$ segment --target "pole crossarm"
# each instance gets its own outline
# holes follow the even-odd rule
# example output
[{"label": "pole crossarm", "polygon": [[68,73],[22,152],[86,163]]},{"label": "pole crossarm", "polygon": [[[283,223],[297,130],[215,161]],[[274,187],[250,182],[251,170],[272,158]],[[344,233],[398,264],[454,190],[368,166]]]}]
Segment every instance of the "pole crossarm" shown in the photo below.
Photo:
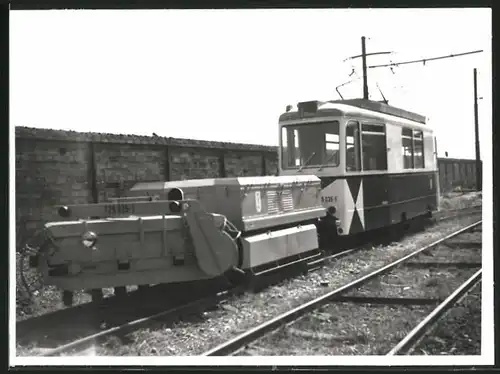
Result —
[{"label": "pole crossarm", "polygon": [[[382,52],[378,52],[368,53],[364,55],[366,56],[378,55],[387,54],[391,54],[394,52],[388,51],[384,51]],[[362,53],[361,55],[358,55],[346,58],[344,61],[344,62],[350,60],[358,58],[363,57]]]}]

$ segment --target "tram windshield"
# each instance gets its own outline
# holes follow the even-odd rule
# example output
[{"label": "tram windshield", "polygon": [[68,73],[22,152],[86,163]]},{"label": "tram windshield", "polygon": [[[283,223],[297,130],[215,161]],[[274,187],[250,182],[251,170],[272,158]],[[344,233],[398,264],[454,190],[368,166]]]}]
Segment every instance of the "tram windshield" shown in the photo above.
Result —
[{"label": "tram windshield", "polygon": [[324,167],[335,167],[339,165],[339,121],[331,121],[329,122],[315,123],[292,125],[282,127],[282,137],[281,141],[282,157],[282,166],[284,169],[289,168],[301,168],[309,166]]}]

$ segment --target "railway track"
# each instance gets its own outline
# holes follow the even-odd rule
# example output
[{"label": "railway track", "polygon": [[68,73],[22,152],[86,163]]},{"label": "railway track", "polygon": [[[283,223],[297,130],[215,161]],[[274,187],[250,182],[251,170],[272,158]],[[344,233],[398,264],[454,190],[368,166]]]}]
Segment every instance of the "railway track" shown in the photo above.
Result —
[{"label": "railway track", "polygon": [[[266,282],[263,278],[256,284],[247,284],[223,289],[200,292],[196,295],[191,294],[190,299],[179,299],[163,304],[156,303],[149,310],[154,309],[154,312],[148,312],[148,308],[143,306],[134,312],[137,317],[129,315],[122,316],[127,320],[119,324],[115,318],[112,326],[104,328],[94,333],[88,334],[88,331],[95,330],[97,325],[106,326],[105,319],[118,310],[125,302],[129,306],[139,299],[139,297],[119,300],[114,299],[101,306],[83,305],[59,311],[53,314],[20,322],[17,327],[18,341],[38,341],[38,345],[57,345],[53,348],[43,348],[38,350],[40,356],[56,356],[77,350],[81,351],[87,347],[95,344],[98,340],[114,335],[122,335],[133,329],[143,326],[154,320],[172,318],[184,314],[209,308],[232,296],[237,295],[250,289],[255,291],[271,284],[275,279]],[[318,268],[320,263],[335,261],[354,252],[362,249],[362,247],[357,247],[334,254],[314,259],[306,264],[308,270],[313,271]],[[75,326],[75,312],[78,317],[85,316],[83,320],[79,317],[79,322],[82,327],[82,331],[86,331],[87,335],[78,338],[78,330]],[[46,326],[53,326],[53,331],[47,330]],[[163,291],[158,290],[158,295]],[[37,329],[43,330],[37,333]],[[68,332],[69,336],[63,333]],[[153,298],[150,293],[149,298]]]},{"label": "railway track", "polygon": [[412,353],[414,347],[418,345],[438,320],[441,317],[455,305],[473,289],[482,279],[482,270],[479,269],[446,299],[441,303],[422,321],[401,340],[387,355],[409,354]]},{"label": "railway track", "polygon": [[182,292],[176,291],[169,285],[158,285],[143,293],[134,292],[124,297],[111,296],[103,300],[100,304],[88,303],[21,321],[16,324],[16,337],[18,348],[38,347],[32,351],[42,356],[51,356],[93,343],[98,339],[114,334],[118,334],[143,325],[155,319],[187,313],[197,308],[208,307],[224,298],[229,296],[231,292],[238,292],[237,288],[229,289],[226,283],[213,281],[200,285],[195,290],[187,288]]},{"label": "railway track", "polygon": [[465,216],[472,214],[482,214],[482,206],[472,206],[468,207],[459,209],[447,210],[443,210],[438,212],[433,215],[433,219],[437,222],[448,220]]},{"label": "railway track", "polygon": [[[463,255],[470,261],[461,261],[449,262],[450,252],[456,250],[455,246],[448,247],[448,253],[443,255],[447,245],[455,239],[480,226],[483,221],[478,221],[356,280],[267,321],[204,353],[203,356],[230,355],[278,355],[327,354],[331,355],[344,354],[400,354],[410,349],[425,333],[436,320],[481,279],[481,262],[471,261],[473,256]],[[462,269],[458,278],[456,270],[446,281],[453,279],[461,283],[453,293],[438,287],[443,284],[437,276],[431,279],[437,287],[437,297],[419,296],[418,292],[410,297],[405,295],[406,289],[411,289],[411,285],[398,284],[394,287],[382,282],[384,276],[402,267],[401,275],[405,273],[408,280],[408,274],[416,269],[434,271],[435,276],[440,273],[436,269]],[[423,321],[408,332],[408,320]],[[430,261],[427,257],[445,257],[446,261]],[[359,315],[358,325],[352,323],[354,315]],[[413,260],[424,257],[419,261]]]},{"label": "railway track", "polygon": [[[18,321],[18,325],[22,330],[24,325],[30,330],[34,324],[47,324],[54,320],[62,320],[73,317],[73,314],[84,313],[92,309],[92,302],[86,302],[88,303],[79,304],[49,313],[45,315],[37,316]],[[436,223],[472,214],[481,214],[481,206],[475,206],[462,209],[449,210],[436,213],[433,218],[433,222]],[[346,255],[361,249],[364,245],[352,246],[351,246],[341,250],[341,253],[337,253],[333,255],[326,255],[322,258],[314,261],[314,264],[320,265],[330,259],[333,259],[342,254]],[[106,305],[110,305],[116,302],[117,298],[113,295],[104,298],[104,302]],[[132,296],[140,291],[135,290],[128,293]],[[371,237],[368,241],[372,239]]]},{"label": "railway track", "polygon": [[[217,284],[211,288],[208,284],[204,290],[200,290],[196,295],[190,292],[178,292],[173,294],[188,294],[192,297],[181,299],[170,299],[165,302],[158,302],[169,293],[168,286],[160,286],[154,287],[143,297],[136,291],[132,292],[125,298],[110,296],[104,299],[100,306],[90,303],[82,304],[18,322],[16,328],[17,341],[21,346],[32,345],[39,347],[36,351],[40,356],[53,356],[94,344],[96,340],[125,333],[129,330],[143,326],[154,320],[162,318],[172,318],[177,315],[187,313],[191,310],[199,310],[216,304],[230,297],[250,290],[256,292],[275,283],[284,280],[288,275],[295,276],[297,272],[290,274],[272,273],[268,274],[264,271],[253,281],[237,287],[225,287]],[[319,256],[315,256],[305,264],[308,272],[318,270],[324,265],[333,262],[351,254],[371,247],[371,242],[351,248],[345,249],[337,253],[324,252]],[[153,306],[142,305],[153,299]],[[130,305],[139,306],[134,308],[131,315],[130,310]]]},{"label": "railway track", "polygon": [[[243,292],[246,287],[222,288],[195,295],[188,299],[177,299],[162,303],[155,302],[149,306],[137,297],[131,297],[120,300],[112,297],[98,308],[94,305],[88,304],[77,306],[39,317],[19,322],[16,326],[18,341],[31,342],[35,341],[37,346],[46,348],[38,351],[41,356],[53,356],[82,350],[87,346],[92,345],[101,339],[113,335],[119,335],[148,324],[148,322],[159,319],[166,319],[187,313],[191,310],[197,310],[208,308],[233,295]],[[324,263],[337,260],[345,256],[365,248],[366,244],[342,252],[314,259],[308,262],[307,267],[309,271],[317,269]],[[124,313],[121,317],[116,318],[119,310],[129,307],[131,305],[141,305],[140,309],[135,307],[135,314]],[[52,329],[46,328],[53,325]],[[76,328],[80,325],[81,329]]]}]

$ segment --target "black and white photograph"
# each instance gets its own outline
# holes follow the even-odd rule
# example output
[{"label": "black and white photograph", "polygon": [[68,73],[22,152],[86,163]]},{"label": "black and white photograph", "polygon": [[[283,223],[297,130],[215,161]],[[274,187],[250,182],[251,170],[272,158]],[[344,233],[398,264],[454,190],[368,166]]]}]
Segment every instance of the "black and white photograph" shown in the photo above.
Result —
[{"label": "black and white photograph", "polygon": [[9,144],[10,159],[9,356],[10,366],[164,366],[423,366],[472,366],[494,364],[492,94],[492,13],[490,8],[375,8],[271,9],[46,9],[9,11]]}]

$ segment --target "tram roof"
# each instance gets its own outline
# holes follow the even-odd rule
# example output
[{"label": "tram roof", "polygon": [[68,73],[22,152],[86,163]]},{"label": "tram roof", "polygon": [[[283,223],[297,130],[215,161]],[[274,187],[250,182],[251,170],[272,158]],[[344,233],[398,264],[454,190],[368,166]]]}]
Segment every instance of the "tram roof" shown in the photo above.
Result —
[{"label": "tram roof", "polygon": [[426,117],[422,115],[399,108],[380,102],[362,99],[351,99],[347,100],[315,101],[299,102],[294,111],[290,111],[281,115],[279,119],[281,121],[291,120],[312,117],[316,117],[326,115],[340,115],[338,116],[353,114],[361,115],[374,114],[389,115],[426,125]]}]

